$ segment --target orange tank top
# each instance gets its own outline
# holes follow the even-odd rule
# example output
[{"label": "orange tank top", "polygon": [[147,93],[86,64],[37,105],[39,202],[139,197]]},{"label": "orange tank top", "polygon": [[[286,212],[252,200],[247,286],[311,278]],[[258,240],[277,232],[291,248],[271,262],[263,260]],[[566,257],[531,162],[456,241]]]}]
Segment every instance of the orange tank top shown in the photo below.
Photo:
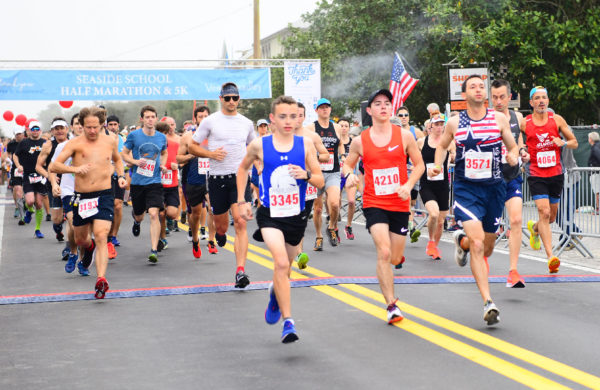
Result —
[{"label": "orange tank top", "polygon": [[176,157],[179,147],[179,143],[169,140],[167,142],[167,151],[168,155],[165,166],[166,165],[168,169],[167,172],[161,174],[161,182],[164,188],[178,187],[178,169],[172,170],[170,169],[172,163],[176,163]]},{"label": "orange tank top", "polygon": [[403,200],[399,197],[395,191],[398,187],[406,183],[408,179],[407,166],[406,162],[407,158],[402,140],[401,130],[400,126],[392,125],[392,135],[389,144],[382,147],[377,147],[370,138],[371,128],[367,129],[361,134],[361,138],[363,151],[363,164],[365,172],[365,187],[363,197],[363,207],[367,208],[370,207],[378,208],[390,211],[403,212],[409,212],[410,208],[410,198]]}]

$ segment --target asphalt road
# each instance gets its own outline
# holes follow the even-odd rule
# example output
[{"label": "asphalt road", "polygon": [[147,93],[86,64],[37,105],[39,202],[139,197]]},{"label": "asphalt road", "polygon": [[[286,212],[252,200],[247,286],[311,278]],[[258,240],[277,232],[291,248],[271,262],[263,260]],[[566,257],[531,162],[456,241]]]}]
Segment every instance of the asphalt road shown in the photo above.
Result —
[{"label": "asphalt road", "polygon": [[[292,277],[314,285],[292,289],[292,310],[300,340],[287,346],[280,342],[281,324],[268,326],[263,319],[268,296],[264,288],[272,276],[272,261],[263,244],[251,241],[247,267],[252,283],[246,291],[232,291],[235,265],[231,242],[215,256],[207,253],[204,240],[202,259],[194,259],[184,231],[169,235],[169,248],[161,252],[156,266],[146,261],[149,250],[148,221],[143,221],[141,237],[132,236],[130,209],[125,207],[117,258],[109,263],[107,278],[111,289],[104,300],[91,300],[96,270],[88,277],[66,273],[59,254],[63,246],[54,239],[50,222],[42,224],[46,239],[33,239],[33,226],[17,226],[10,200],[4,200],[0,265],[0,389],[255,389],[305,389],[464,388],[600,388],[599,302],[600,284],[593,270],[563,266],[558,276],[583,275],[576,279],[548,277],[545,264],[529,259],[521,259],[518,270],[529,280],[525,289],[509,289],[504,286],[508,265],[507,255],[494,254],[490,261],[492,295],[501,312],[501,323],[488,328],[482,319],[483,307],[477,288],[469,278],[471,269],[458,267],[453,259],[453,246],[441,242],[442,261],[429,260],[424,254],[426,239],[407,245],[405,267],[397,272],[396,294],[406,319],[390,327],[385,320],[385,306],[377,284],[371,284],[375,275],[375,249],[364,226],[355,225],[356,239],[333,249],[326,241],[322,253],[313,252],[314,228],[311,221],[305,239],[311,262],[304,272],[295,268]],[[12,304],[16,295],[20,301],[41,303]]]}]

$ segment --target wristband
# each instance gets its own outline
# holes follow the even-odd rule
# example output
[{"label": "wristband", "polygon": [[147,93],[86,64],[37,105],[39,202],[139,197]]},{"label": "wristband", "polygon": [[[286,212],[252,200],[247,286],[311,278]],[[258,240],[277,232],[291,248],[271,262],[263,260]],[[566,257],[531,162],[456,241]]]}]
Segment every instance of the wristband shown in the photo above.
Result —
[{"label": "wristband", "polygon": [[126,179],[125,175],[119,175],[118,178],[123,178],[125,181]]},{"label": "wristband", "polygon": [[434,168],[436,168],[440,170],[443,168],[438,164],[436,164],[435,163]]}]

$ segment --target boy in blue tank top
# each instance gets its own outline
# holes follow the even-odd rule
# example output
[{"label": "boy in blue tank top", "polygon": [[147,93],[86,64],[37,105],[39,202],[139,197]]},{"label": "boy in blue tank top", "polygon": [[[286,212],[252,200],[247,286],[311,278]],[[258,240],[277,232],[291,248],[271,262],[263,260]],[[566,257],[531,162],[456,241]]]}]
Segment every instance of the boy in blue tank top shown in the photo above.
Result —
[{"label": "boy in blue tank top", "polygon": [[253,140],[248,146],[246,154],[237,172],[236,179],[240,215],[247,220],[252,219],[252,207],[243,197],[248,178],[248,172],[255,160],[261,161],[263,168],[259,181],[261,204],[256,213],[256,220],[263,238],[274,259],[273,283],[269,286],[269,301],[265,314],[265,319],[268,324],[276,324],[283,315],[282,343],[296,342],[298,338],[291,312],[289,274],[307,224],[307,216],[303,212],[307,182],[318,188],[324,187],[324,179],[318,163],[314,146],[311,140],[294,135],[297,120],[298,108],[296,101],[289,96],[280,96],[272,102],[270,118],[273,134]]}]

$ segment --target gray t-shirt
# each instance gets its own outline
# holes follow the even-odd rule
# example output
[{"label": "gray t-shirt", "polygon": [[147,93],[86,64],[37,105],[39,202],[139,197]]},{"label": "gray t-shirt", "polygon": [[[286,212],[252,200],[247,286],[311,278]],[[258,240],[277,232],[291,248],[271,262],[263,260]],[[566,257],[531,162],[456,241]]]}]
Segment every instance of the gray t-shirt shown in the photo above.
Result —
[{"label": "gray t-shirt", "polygon": [[200,144],[206,139],[208,140],[208,151],[214,151],[222,146],[227,153],[225,159],[221,161],[210,159],[210,175],[224,175],[236,173],[246,153],[246,147],[256,136],[252,121],[240,114],[232,116],[223,114],[222,111],[218,111],[205,118],[195,132],[192,138],[194,141]]}]

